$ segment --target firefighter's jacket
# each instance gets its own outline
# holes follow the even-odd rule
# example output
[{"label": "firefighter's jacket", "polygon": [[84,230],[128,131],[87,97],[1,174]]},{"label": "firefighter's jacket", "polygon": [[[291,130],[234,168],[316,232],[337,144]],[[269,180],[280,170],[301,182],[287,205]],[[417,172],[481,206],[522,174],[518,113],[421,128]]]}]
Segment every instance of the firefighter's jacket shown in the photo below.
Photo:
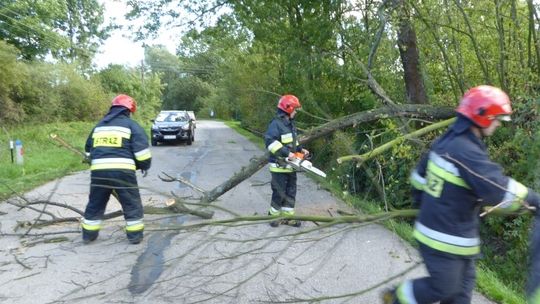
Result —
[{"label": "firefighter's jacket", "polygon": [[148,170],[151,165],[151,155],[148,143],[148,139],[143,129],[134,121],[129,116],[129,111],[123,107],[111,107],[109,112],[94,128],[87,139],[85,147],[85,151],[90,153],[91,161],[91,170],[116,170],[120,169],[127,170]]},{"label": "firefighter's jacket", "polygon": [[456,123],[443,135],[434,142],[429,152],[423,156],[416,168],[411,175],[411,181],[417,202],[421,204],[413,235],[420,242],[439,251],[464,257],[473,257],[480,253],[479,222],[479,208],[489,205],[496,205],[503,202],[499,207],[512,212],[520,208],[522,200],[527,199],[529,189],[520,183],[509,177],[504,175],[500,166],[489,159],[485,144],[470,130],[471,122],[467,119],[459,115]]},{"label": "firefighter's jacket", "polygon": [[293,153],[302,151],[302,147],[299,143],[297,137],[297,131],[294,122],[294,120],[289,118],[288,114],[278,108],[277,114],[270,123],[264,137],[267,149],[270,153],[269,159],[270,171],[280,173],[287,173],[294,172],[294,169],[289,165],[285,163],[284,159],[288,156],[291,151]]}]

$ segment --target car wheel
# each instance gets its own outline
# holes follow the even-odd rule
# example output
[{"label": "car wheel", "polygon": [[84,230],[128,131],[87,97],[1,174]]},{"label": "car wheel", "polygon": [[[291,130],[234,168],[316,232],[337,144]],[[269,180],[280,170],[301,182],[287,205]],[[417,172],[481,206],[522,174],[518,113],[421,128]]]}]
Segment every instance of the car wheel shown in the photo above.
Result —
[{"label": "car wheel", "polygon": [[153,146],[157,146],[157,141],[152,139],[151,141],[151,145]]}]

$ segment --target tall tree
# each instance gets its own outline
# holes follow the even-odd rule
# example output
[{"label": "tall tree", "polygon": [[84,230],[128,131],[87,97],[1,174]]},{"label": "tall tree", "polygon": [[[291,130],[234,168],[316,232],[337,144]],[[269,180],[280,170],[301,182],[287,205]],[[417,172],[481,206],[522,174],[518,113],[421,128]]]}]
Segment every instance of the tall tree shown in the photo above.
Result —
[{"label": "tall tree", "polygon": [[421,68],[419,52],[417,45],[417,38],[415,29],[411,21],[410,9],[405,0],[396,0],[394,4],[398,14],[398,19],[397,42],[404,73],[404,77],[408,103],[427,104],[428,100],[423,80],[423,76]]},{"label": "tall tree", "polygon": [[87,66],[103,40],[107,38],[111,27],[103,25],[103,6],[99,4],[97,0],[69,0],[65,1],[47,0],[40,1],[24,0],[0,0],[0,38],[19,49],[22,56],[27,60],[44,58],[48,55],[71,62],[77,59]]}]

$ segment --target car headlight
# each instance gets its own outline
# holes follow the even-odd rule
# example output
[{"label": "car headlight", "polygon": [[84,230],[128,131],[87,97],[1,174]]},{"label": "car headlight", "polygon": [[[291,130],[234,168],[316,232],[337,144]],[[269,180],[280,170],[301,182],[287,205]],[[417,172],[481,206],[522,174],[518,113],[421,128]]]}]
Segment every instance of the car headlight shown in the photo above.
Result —
[{"label": "car headlight", "polygon": [[159,130],[158,126],[154,125],[152,125],[151,129],[154,131],[158,131]]},{"label": "car headlight", "polygon": [[187,124],[181,127],[183,128],[181,129],[185,130],[189,130],[190,127],[189,124]]}]

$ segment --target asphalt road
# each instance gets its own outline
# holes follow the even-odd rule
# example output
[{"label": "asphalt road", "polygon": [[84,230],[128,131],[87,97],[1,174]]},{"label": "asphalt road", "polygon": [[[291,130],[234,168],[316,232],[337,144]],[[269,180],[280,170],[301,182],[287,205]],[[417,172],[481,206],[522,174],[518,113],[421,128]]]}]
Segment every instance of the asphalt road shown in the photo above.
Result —
[{"label": "asphalt road", "polygon": [[[21,239],[16,236],[0,237],[0,303],[289,303],[304,302],[333,303],[378,303],[381,290],[406,278],[423,276],[425,271],[422,265],[413,267],[420,260],[415,250],[384,227],[376,224],[339,226],[326,228],[308,222],[301,228],[282,226],[273,229],[267,224],[252,224],[233,227],[207,226],[199,229],[181,230],[176,228],[202,221],[194,216],[145,216],[146,229],[144,242],[131,246],[124,237],[122,217],[107,221],[97,241],[89,245],[83,245],[77,223],[66,223],[30,231],[28,226],[19,227],[15,232],[32,234],[59,233]],[[218,121],[199,121],[193,145],[163,145],[152,147],[153,165],[147,178],[139,178],[144,205],[164,206],[168,194],[172,192],[195,203],[201,194],[176,182],[166,183],[157,178],[160,173],[183,177],[203,189],[210,190],[229,178],[254,156],[262,155],[263,151]],[[270,201],[269,171],[265,168],[219,198],[215,205],[242,215],[266,214]],[[28,201],[47,200],[83,210],[88,197],[89,171],[84,171],[49,183],[26,194]],[[297,214],[337,216],[337,209],[348,210],[347,206],[301,173],[298,182]],[[1,233],[13,233],[19,223],[36,221],[40,211],[44,210],[57,217],[79,216],[70,210],[49,205],[34,205],[35,210],[20,209],[3,201],[0,205]],[[224,210],[215,210],[214,219],[230,218],[231,214]],[[492,303],[476,293],[472,303]],[[118,210],[120,205],[112,198],[107,212]],[[64,241],[56,243],[42,242],[57,237],[67,237]],[[42,214],[40,219],[50,219],[50,215]]]}]

